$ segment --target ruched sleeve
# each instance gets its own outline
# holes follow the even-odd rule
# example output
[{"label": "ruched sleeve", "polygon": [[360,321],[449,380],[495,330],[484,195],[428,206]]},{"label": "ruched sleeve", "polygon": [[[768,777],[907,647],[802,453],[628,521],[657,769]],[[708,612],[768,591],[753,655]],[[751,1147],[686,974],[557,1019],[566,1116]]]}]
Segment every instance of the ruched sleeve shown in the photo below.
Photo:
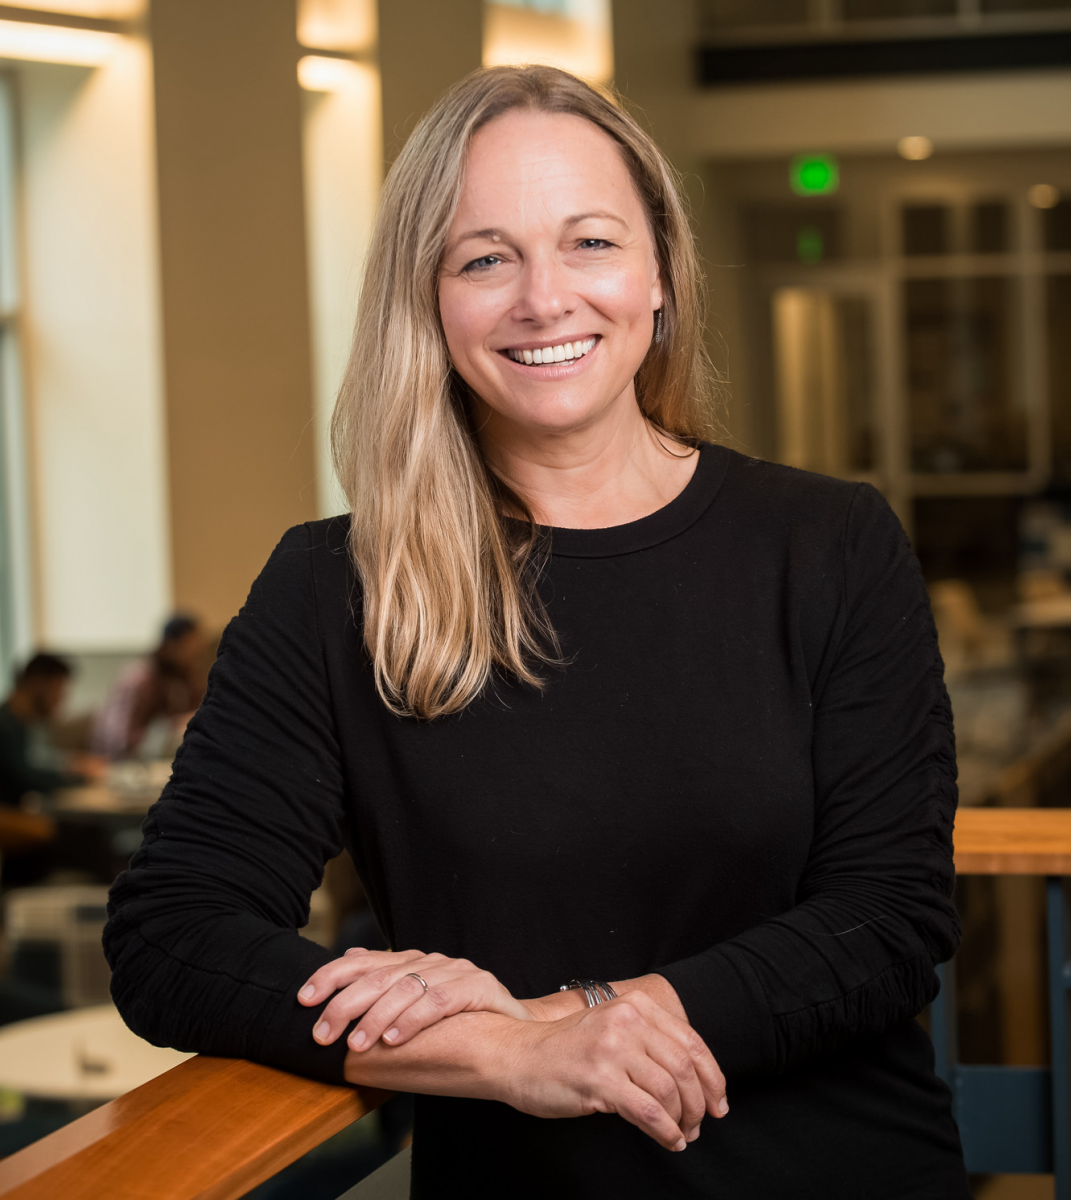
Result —
[{"label": "ruched sleeve", "polygon": [[917,562],[895,515],[873,487],[858,486],[845,520],[840,598],[834,631],[812,687],[814,812],[813,837],[794,908],[700,954],[658,969],[675,987],[694,1027],[703,1036],[729,1077],[778,1072],[918,1014],[937,994],[934,965],[952,956],[960,936],[953,903],[952,829],[957,795],[952,721],[928,598]]},{"label": "ruched sleeve", "polygon": [[297,988],[332,955],[296,932],[309,918],[309,895],[321,882],[325,862],[340,852],[343,814],[342,770],[317,624],[309,529],[297,526],[283,537],[238,615],[226,629],[204,703],[191,721],[168,786],[145,820],[143,844],[112,889],[104,945],[113,972],[112,995],[129,1027],[152,1043],[205,1053],[247,1058],[334,1082],[342,1082],[346,1042],[321,1048],[310,1037],[319,1012],[296,1003]]}]

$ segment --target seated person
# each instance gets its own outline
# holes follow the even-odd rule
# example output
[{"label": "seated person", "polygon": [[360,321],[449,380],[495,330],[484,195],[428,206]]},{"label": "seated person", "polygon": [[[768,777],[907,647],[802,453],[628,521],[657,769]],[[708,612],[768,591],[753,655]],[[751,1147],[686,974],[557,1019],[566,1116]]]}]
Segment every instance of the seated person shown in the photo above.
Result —
[{"label": "seated person", "polygon": [[199,705],[204,693],[207,676],[206,662],[208,645],[198,618],[187,614],[176,614],[165,623],[157,650],[123,669],[98,715],[93,734],[93,750],[112,759],[137,755],[151,724],[162,719],[171,723],[180,738],[186,722]]},{"label": "seated person", "polygon": [[61,787],[77,786],[101,774],[101,764],[89,756],[66,757],[49,745],[47,725],[63,705],[71,675],[71,667],[64,659],[50,654],[38,653],[15,676],[13,690],[0,708],[0,805],[17,806],[25,795],[32,792],[49,793]]},{"label": "seated person", "polygon": [[102,775],[105,764],[90,755],[69,756],[57,750],[50,742],[48,723],[62,707],[72,672],[68,662],[51,654],[37,654],[16,674],[12,691],[0,708],[0,880],[4,887],[29,885],[40,881],[51,869],[65,861],[64,847],[57,842],[57,827],[50,818],[19,809],[29,793],[51,793],[59,788],[81,785]]}]

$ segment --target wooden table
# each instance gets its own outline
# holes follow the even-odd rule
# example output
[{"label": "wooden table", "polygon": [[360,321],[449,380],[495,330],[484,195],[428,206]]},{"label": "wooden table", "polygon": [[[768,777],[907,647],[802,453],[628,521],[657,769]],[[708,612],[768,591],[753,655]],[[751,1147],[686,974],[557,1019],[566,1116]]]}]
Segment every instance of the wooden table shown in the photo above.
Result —
[{"label": "wooden table", "polygon": [[1069,1101],[1068,991],[1071,981],[1067,939],[1069,925],[1064,883],[1071,872],[1071,809],[966,808],[957,813],[954,837],[956,871],[960,874],[1046,876],[1049,998],[1052,1053],[1050,1067],[984,1066],[959,1064],[957,1051],[954,962],[938,968],[942,992],[931,1008],[931,1028],[938,1073],[949,1084],[969,1170],[978,1173],[1052,1173],[1055,1177],[1054,1200],[1071,1200],[1071,1107]]},{"label": "wooden table", "polygon": [[1012,612],[1013,624],[1020,630],[1035,628],[1064,628],[1071,627],[1071,593],[1062,593],[1057,595],[1021,603]]}]

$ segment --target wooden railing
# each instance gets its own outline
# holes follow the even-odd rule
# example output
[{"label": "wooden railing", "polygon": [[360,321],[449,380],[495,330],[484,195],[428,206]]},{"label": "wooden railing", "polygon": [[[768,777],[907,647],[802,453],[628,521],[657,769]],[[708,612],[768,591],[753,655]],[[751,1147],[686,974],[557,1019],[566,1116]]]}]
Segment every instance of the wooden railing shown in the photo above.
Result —
[{"label": "wooden railing", "polygon": [[380,1105],[391,1093],[322,1084],[244,1061],[199,1056],[80,1118],[0,1162],[0,1195],[6,1200],[235,1200],[309,1150]]},{"label": "wooden railing", "polygon": [[[949,1085],[969,1171],[981,1174],[1053,1174],[1055,1200],[1071,1200],[1071,1106],[1069,1102],[1068,990],[1071,984],[1068,944],[1067,878],[1071,873],[1071,809],[966,808],[956,816],[955,857],[957,874],[1002,876],[1000,883],[1012,883],[1015,877],[1044,877],[1049,1021],[1050,1065],[961,1064],[958,1054],[955,960],[940,969],[943,990],[931,1008],[931,1029],[938,1072]],[[1023,932],[1028,943],[1037,930],[1028,926]],[[1040,961],[1028,975],[1040,975]],[[1018,984],[1038,982],[1019,978]]]},{"label": "wooden railing", "polygon": [[[389,1092],[324,1085],[240,1060],[197,1057],[79,1119],[0,1163],[0,1198],[16,1200],[234,1200],[387,1099]],[[957,869],[964,873],[1071,875],[1071,809],[961,809],[955,831]]]}]

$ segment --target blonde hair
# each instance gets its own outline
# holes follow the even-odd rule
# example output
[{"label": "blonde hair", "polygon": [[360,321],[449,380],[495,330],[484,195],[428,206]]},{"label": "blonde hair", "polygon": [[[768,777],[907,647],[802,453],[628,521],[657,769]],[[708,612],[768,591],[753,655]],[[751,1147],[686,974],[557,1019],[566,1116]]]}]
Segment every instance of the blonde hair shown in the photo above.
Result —
[{"label": "blonde hair", "polygon": [[[430,718],[459,711],[480,694],[496,669],[541,687],[536,667],[554,659],[556,640],[537,594],[540,540],[526,503],[487,467],[472,429],[467,385],[451,367],[438,309],[438,280],[446,239],[458,203],[469,142],[480,127],[514,108],[577,115],[590,120],[616,142],[649,218],[663,290],[662,339],[653,343],[634,380],[639,406],[652,423],[676,439],[693,442],[708,432],[712,379],[703,344],[703,283],[693,237],[672,169],[643,128],[609,95],[554,67],[528,66],[479,70],[454,86],[416,126],[387,177],[368,253],[351,355],[331,424],[335,468],[352,510],[350,549],[361,583],[364,642],[382,699],[395,713]],[[502,519],[508,510],[528,515],[528,524]]]}]

